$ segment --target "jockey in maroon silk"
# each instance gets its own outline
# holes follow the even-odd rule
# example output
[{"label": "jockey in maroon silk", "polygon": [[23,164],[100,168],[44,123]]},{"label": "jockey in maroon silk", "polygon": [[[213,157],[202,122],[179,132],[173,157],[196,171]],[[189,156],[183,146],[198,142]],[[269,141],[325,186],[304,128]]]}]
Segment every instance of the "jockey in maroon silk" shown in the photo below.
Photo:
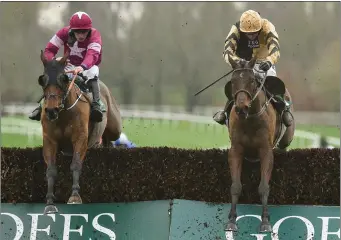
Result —
[{"label": "jockey in maroon silk", "polygon": [[[81,73],[89,79],[88,83],[92,89],[93,97],[92,108],[91,112],[92,118],[96,122],[102,121],[102,112],[100,108],[100,99],[98,78],[99,74],[99,67],[102,57],[102,41],[100,32],[92,26],[92,20],[88,14],[84,12],[75,12],[70,19],[69,26],[64,27],[56,32],[56,33],[50,40],[45,48],[44,53],[45,57],[49,60],[52,60],[58,52],[61,47],[64,46],[64,53],[69,52],[68,64],[64,70],[73,70],[73,74],[68,74],[71,79],[74,74]],[[41,105],[29,115],[29,119],[40,121]]]}]

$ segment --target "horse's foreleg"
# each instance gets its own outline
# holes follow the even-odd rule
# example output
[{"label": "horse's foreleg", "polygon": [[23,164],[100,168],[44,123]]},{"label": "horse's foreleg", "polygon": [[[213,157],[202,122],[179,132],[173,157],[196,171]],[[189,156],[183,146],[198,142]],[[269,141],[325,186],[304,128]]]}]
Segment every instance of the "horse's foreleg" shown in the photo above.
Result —
[{"label": "horse's foreleg", "polygon": [[271,147],[265,147],[261,149],[260,149],[261,173],[261,180],[259,186],[259,193],[260,195],[263,208],[262,213],[262,221],[260,227],[260,232],[270,232],[273,230],[269,221],[268,202],[269,191],[270,189],[269,182],[270,180],[273,167],[273,161],[274,157],[273,152]]},{"label": "horse's foreleg", "polygon": [[57,175],[56,162],[56,157],[57,145],[49,140],[45,138],[44,139],[43,150],[43,154],[45,162],[47,166],[46,172],[47,184],[46,205],[44,212],[44,214],[57,213],[58,211],[57,207],[54,204],[55,197],[54,192],[54,186]]},{"label": "horse's foreleg", "polygon": [[73,142],[73,149],[74,147],[72,162],[70,166],[70,170],[72,171],[73,181],[72,189],[72,193],[68,201],[68,204],[81,204],[82,202],[79,192],[80,189],[79,180],[81,173],[83,162],[87,149],[87,130],[84,135],[84,131],[80,136],[79,134],[75,134],[75,138],[74,136],[72,140]]},{"label": "horse's foreleg", "polygon": [[232,184],[230,189],[232,198],[231,208],[228,216],[229,220],[226,230],[229,231],[237,231],[238,229],[236,223],[237,214],[236,210],[236,206],[238,202],[242,189],[241,179],[242,161],[242,150],[240,147],[236,148],[237,147],[231,147],[228,153],[228,160],[230,171],[231,176]]}]

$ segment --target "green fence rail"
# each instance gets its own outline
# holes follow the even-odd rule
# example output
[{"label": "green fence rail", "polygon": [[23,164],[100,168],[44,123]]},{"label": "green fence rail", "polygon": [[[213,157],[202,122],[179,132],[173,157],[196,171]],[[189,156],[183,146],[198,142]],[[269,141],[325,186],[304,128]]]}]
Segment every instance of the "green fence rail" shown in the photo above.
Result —
[{"label": "green fence rail", "polygon": [[239,234],[225,233],[224,228],[226,224],[230,204],[214,204],[195,201],[181,200],[165,200],[163,201],[152,201],[129,203],[111,203],[74,205],[58,204],[59,214],[43,215],[44,204],[1,204],[1,240],[19,240],[23,239],[32,240],[40,239],[49,240],[72,240],[76,239],[89,240],[115,240],[229,240],[333,240],[340,239],[340,207],[334,206],[300,206],[296,205],[280,206],[270,206],[271,221],[273,228],[273,234],[261,234],[257,232],[260,223],[261,205],[238,205],[237,210],[238,215],[237,224],[239,228]]}]

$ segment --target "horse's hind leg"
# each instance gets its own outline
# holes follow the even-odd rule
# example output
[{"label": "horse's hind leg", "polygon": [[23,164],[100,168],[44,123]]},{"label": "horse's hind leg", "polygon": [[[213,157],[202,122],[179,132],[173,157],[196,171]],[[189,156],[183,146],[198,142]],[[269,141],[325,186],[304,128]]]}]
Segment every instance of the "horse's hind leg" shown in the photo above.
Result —
[{"label": "horse's hind leg", "polygon": [[[290,145],[294,137],[295,125],[295,121],[293,118],[292,124],[288,127],[287,127],[286,131],[283,136],[281,140],[280,140],[278,144],[278,148],[284,150]],[[292,98],[288,90],[286,88],[285,98],[286,96],[287,100],[291,102],[292,100]],[[294,111],[293,105],[291,105],[290,108],[290,112],[293,113]]]},{"label": "horse's hind leg", "polygon": [[122,131],[122,121],[120,111],[117,104],[115,99],[111,94],[108,88],[103,85],[103,90],[102,92],[103,96],[106,100],[107,108],[108,108],[107,113],[107,123],[105,129],[104,134],[108,139],[110,141],[114,141],[118,139],[119,138]]},{"label": "horse's hind leg", "polygon": [[287,128],[282,138],[279,142],[278,144],[278,148],[282,150],[286,150],[287,147],[290,146],[291,143],[294,137],[294,133],[295,125],[294,123],[288,128]]},{"label": "horse's hind leg", "polygon": [[112,146],[111,143],[112,141],[116,141],[120,136],[121,132],[118,128],[112,129],[108,128],[108,125],[103,134],[103,141],[105,138],[105,143],[104,145],[105,147]]},{"label": "horse's hind leg", "polygon": [[262,219],[260,227],[260,232],[270,232],[273,230],[269,221],[268,202],[269,191],[270,189],[269,182],[270,180],[273,167],[273,161],[274,157],[272,149],[270,146],[265,146],[261,148],[259,152],[260,156],[261,174],[261,180],[259,186],[259,193],[260,195],[263,208],[262,213]]},{"label": "horse's hind leg", "polygon": [[111,147],[113,146],[111,141],[110,140],[110,139],[107,135],[105,131],[102,137],[103,142],[102,140],[102,146],[105,147]]},{"label": "horse's hind leg", "polygon": [[[279,142],[278,144],[278,148],[282,150],[286,150],[286,149],[291,143],[294,137],[295,125],[295,121],[293,121],[291,125],[286,130],[282,138]],[[292,112],[292,107],[291,110]]]},{"label": "horse's hind leg", "polygon": [[242,189],[241,178],[242,162],[242,158],[243,150],[240,145],[236,147],[232,146],[229,151],[228,154],[228,160],[232,182],[230,190],[231,191],[232,201],[231,208],[228,216],[229,218],[229,222],[228,222],[226,230],[229,231],[237,231],[238,229],[236,223],[237,214],[236,210],[236,206],[238,202]]}]

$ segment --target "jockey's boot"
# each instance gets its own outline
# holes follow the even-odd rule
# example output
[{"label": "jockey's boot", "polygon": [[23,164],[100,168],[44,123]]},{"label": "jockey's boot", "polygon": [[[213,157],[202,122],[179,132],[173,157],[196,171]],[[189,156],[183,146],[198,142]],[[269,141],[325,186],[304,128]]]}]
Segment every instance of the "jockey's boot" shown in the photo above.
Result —
[{"label": "jockey's boot", "polygon": [[41,119],[41,113],[42,109],[40,104],[36,109],[34,109],[32,113],[29,114],[29,118],[32,120],[40,121]]},{"label": "jockey's boot", "polygon": [[284,106],[282,114],[282,120],[285,126],[288,127],[292,125],[293,121],[293,116],[291,112],[290,111],[290,107],[291,103],[287,101],[286,101],[284,96],[277,95],[276,97],[275,95],[275,99],[283,103]]},{"label": "jockey's boot", "polygon": [[99,89],[100,91],[99,84],[97,78],[93,80],[91,80],[91,86],[93,97],[93,101],[91,105],[91,110],[90,119],[95,122],[101,122],[103,117],[103,114],[100,107],[100,98]]},{"label": "jockey's boot", "polygon": [[226,124],[226,120],[228,120],[228,116],[230,112],[231,108],[229,107],[230,105],[233,101],[227,101],[227,102],[225,106],[224,110],[220,110],[214,114],[213,119],[215,121],[219,124],[224,125]]}]

